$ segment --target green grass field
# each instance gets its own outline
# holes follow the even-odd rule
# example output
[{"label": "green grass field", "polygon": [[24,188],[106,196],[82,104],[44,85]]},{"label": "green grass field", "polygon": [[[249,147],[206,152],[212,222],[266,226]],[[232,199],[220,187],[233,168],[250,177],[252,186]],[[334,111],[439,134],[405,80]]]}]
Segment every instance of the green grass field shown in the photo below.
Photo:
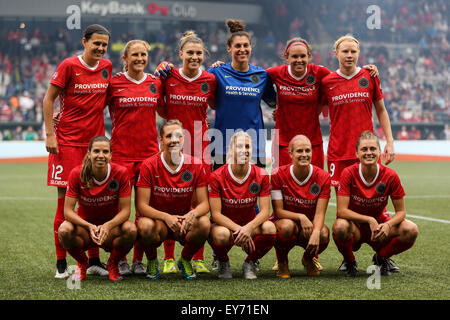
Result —
[{"label": "green grass field", "polygon": [[[0,244],[0,299],[146,299],[150,300],[167,299],[227,300],[268,299],[273,300],[340,299],[450,299],[450,224],[410,217],[419,227],[419,236],[414,247],[408,251],[393,258],[402,271],[390,277],[381,277],[381,289],[368,289],[366,283],[369,276],[365,271],[371,264],[372,250],[365,244],[356,254],[361,276],[355,279],[347,279],[343,273],[336,271],[342,259],[333,241],[320,257],[321,263],[325,268],[320,277],[308,278],[300,261],[303,249],[296,247],[290,253],[290,267],[293,278],[287,280],[277,279],[272,269],[275,259],[274,249],[261,260],[261,268],[256,281],[242,279],[241,266],[244,256],[242,249],[234,247],[229,254],[234,278],[226,281],[217,279],[215,272],[200,275],[196,281],[183,280],[180,275],[164,275],[156,282],[137,277],[129,277],[119,283],[114,283],[105,278],[90,276],[81,284],[81,290],[69,289],[65,280],[54,279],[55,267],[55,257],[53,239],[53,221],[56,205],[56,188],[46,186],[46,164],[4,164],[0,165],[0,217],[1,221]],[[450,221],[450,163],[402,163],[398,162],[391,165],[399,174],[407,194],[406,203],[408,214]],[[335,216],[335,199],[334,191],[326,216],[326,224],[330,229]],[[211,248],[205,245],[206,263],[211,264]],[[68,256],[68,265],[75,265],[73,258]],[[107,255],[102,251],[101,256],[103,262],[107,261]],[[164,254],[160,248],[159,255],[161,261]],[[181,251],[177,243],[176,256]],[[131,261],[131,253],[127,256]]]}]

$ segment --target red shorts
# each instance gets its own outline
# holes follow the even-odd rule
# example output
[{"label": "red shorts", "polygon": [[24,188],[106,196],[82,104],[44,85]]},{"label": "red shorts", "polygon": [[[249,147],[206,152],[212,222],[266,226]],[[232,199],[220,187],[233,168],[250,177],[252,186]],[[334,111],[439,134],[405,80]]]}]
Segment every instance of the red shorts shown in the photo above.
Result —
[{"label": "red shorts", "polygon": [[[285,165],[292,164],[292,159],[289,153],[288,146],[279,146],[272,142],[272,169],[274,169]],[[323,169],[324,167],[324,157],[323,144],[319,144],[321,145],[312,146],[312,157],[311,164]]]},{"label": "red shorts", "polygon": [[112,161],[115,163],[127,168],[130,180],[131,186],[135,186],[137,182],[139,176],[140,168],[141,165],[144,160],[140,161]]},{"label": "red shorts", "polygon": [[[381,248],[379,247],[386,245],[379,242],[375,242],[371,241],[371,236],[372,232],[371,232],[369,224],[365,223],[361,224],[354,222],[354,223],[359,230],[360,232],[360,240],[358,243],[354,243],[353,246],[353,251],[357,251],[361,247],[362,243],[366,243],[372,247],[375,251]],[[384,223],[390,220],[390,217],[387,211],[385,210],[386,211],[375,219],[380,223]]]},{"label": "red shorts", "polygon": [[338,187],[339,185],[340,176],[343,170],[347,167],[359,162],[359,159],[349,159],[351,160],[333,161],[327,161],[328,171],[331,177],[331,186],[334,187]]},{"label": "red shorts", "polygon": [[58,146],[59,150],[58,154],[49,154],[48,162],[47,185],[66,188],[67,187],[69,175],[73,168],[77,166],[82,164],[84,157],[88,151],[88,147],[79,147],[62,145]]}]

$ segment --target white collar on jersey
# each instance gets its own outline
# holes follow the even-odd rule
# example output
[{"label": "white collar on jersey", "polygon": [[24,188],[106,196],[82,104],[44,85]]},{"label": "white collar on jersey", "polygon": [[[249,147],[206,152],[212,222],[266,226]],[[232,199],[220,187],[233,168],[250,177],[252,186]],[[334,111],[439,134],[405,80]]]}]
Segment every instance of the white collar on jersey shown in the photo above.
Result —
[{"label": "white collar on jersey", "polygon": [[227,164],[228,168],[228,171],[233,179],[233,181],[234,179],[237,183],[242,184],[247,180],[251,172],[252,166],[253,165],[249,164],[249,167],[247,172],[245,176],[242,180],[240,180],[236,177],[234,175],[232,171],[231,166],[230,164]]},{"label": "white collar on jersey", "polygon": [[136,80],[129,76],[127,72],[124,73],[124,74],[127,79],[132,82],[139,85],[140,84],[145,81],[147,77],[147,73],[144,73],[144,75],[142,79],[138,80]]},{"label": "white collar on jersey", "polygon": [[290,166],[290,173],[292,177],[297,184],[301,186],[305,185],[309,180],[311,178],[313,171],[313,167],[310,163],[309,168],[309,173],[307,177],[306,177],[304,181],[300,182],[296,177],[293,171],[293,165]]},{"label": "white collar on jersey", "polygon": [[361,164],[358,165],[359,169],[359,174],[361,179],[366,186],[369,187],[373,185],[377,179],[379,174],[380,168],[378,162],[377,165],[377,171],[376,175],[370,184],[365,179],[362,172],[361,165]]},{"label": "white collar on jersey", "polygon": [[343,74],[340,70],[341,69],[336,70],[337,74],[344,78],[348,80],[352,79],[355,75],[359,73],[361,69],[360,67],[357,67],[355,72],[352,74],[348,76]]},{"label": "white collar on jersey", "polygon": [[93,179],[95,184],[100,185],[102,185],[109,179],[111,171],[111,167],[109,163],[107,165],[108,171],[107,169],[107,174],[104,180],[100,181],[96,180],[95,177]]},{"label": "white collar on jersey", "polygon": [[172,174],[178,173],[183,165],[184,161],[184,154],[181,155],[181,160],[179,166],[174,170],[172,170],[165,160],[163,156],[163,153],[165,152],[161,152],[161,157],[160,155],[163,164],[166,169]]},{"label": "white collar on jersey", "polygon": [[100,61],[96,62],[98,63],[93,67],[90,66],[83,60],[81,55],[79,55],[78,58],[82,65],[87,68],[93,71],[95,71],[99,65]]},{"label": "white collar on jersey", "polygon": [[302,80],[307,74],[308,70],[307,71],[307,66],[305,72],[301,77],[296,77],[292,72],[291,67],[292,66],[288,65],[288,72],[291,77],[298,81]]},{"label": "white collar on jersey", "polygon": [[185,73],[182,72],[182,68],[180,68],[178,69],[181,76],[188,81],[191,82],[197,79],[201,76],[202,72],[199,68],[198,73],[196,76],[195,76],[191,78],[183,74]]}]

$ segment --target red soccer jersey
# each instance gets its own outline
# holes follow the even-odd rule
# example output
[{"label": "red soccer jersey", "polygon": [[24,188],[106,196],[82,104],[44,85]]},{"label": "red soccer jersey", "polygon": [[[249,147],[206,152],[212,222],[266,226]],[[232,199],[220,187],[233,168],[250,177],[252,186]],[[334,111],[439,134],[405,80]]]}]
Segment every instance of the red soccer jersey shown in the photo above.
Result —
[{"label": "red soccer jersey", "polygon": [[372,106],[374,101],[382,100],[383,96],[380,86],[380,82],[378,77],[374,78],[370,76],[370,71],[359,67],[352,76],[345,76],[338,70],[325,77],[322,82],[321,91],[321,95],[328,106],[330,111],[330,132],[327,156],[330,161],[338,161],[356,159],[355,150],[356,143],[361,133],[365,130],[369,130],[373,132],[372,111]]},{"label": "red soccer jersey", "polygon": [[345,168],[341,175],[339,188],[337,194],[339,196],[350,196],[349,209],[363,215],[371,216],[377,218],[382,216],[387,205],[389,196],[393,199],[399,199],[404,197],[405,193],[397,173],[393,170],[381,164],[377,164],[378,168],[377,174],[375,178],[370,184],[366,182],[360,170],[360,164],[357,163],[349,167]]},{"label": "red soccer jersey", "polygon": [[66,196],[78,199],[78,208],[77,212],[79,216],[89,222],[99,225],[108,221],[118,214],[119,210],[119,199],[131,196],[131,188],[127,169],[111,162],[108,166],[108,173],[105,179],[99,182],[95,180],[92,187],[88,188],[83,185],[80,177],[81,165],[74,168],[70,174],[66,194]]},{"label": "red soccer jersey", "polygon": [[145,160],[141,165],[139,178],[137,183],[137,187],[149,188],[151,191],[150,201],[149,205],[158,210],[175,215],[183,215],[189,212],[191,207],[191,200],[196,189],[200,187],[207,186],[206,174],[202,165],[194,163],[191,156],[184,154],[178,168],[173,170],[168,166],[163,157],[163,153],[152,156]]},{"label": "red soccer jersey", "polygon": [[284,146],[288,146],[289,142],[295,135],[302,134],[307,136],[311,141],[312,145],[318,145],[322,143],[322,137],[319,119],[319,91],[321,80],[331,72],[328,69],[320,65],[308,64],[306,72],[302,78],[295,77],[292,73],[289,65],[283,65],[266,69],[277,89],[277,108],[275,128],[279,130],[279,145]]},{"label": "red soccer jersey", "polygon": [[201,71],[195,78],[189,78],[183,74],[181,69],[173,69],[171,76],[164,82],[166,103],[165,107],[167,120],[176,119],[181,121],[184,128],[189,132],[191,139],[185,139],[184,152],[202,160],[202,152],[209,144],[209,138],[206,133],[208,129],[207,114],[208,100],[215,100],[216,81],[215,76],[205,71]]},{"label": "red soccer jersey", "polygon": [[103,111],[105,105],[106,95],[112,71],[112,65],[110,61],[102,58],[95,67],[91,68],[82,60],[81,56],[75,56],[66,59],[58,66],[52,77],[50,83],[63,89],[59,96],[60,100],[60,119],[58,125],[54,127],[57,139],[59,145],[81,146],[86,147],[94,136],[105,135]]},{"label": "red soccer jersey", "polygon": [[125,73],[121,75],[112,77],[109,89],[107,101],[112,122],[112,132],[111,137],[113,161],[142,161],[155,154],[159,151],[158,138],[156,126],[155,114],[158,104],[162,103],[162,88],[161,81],[145,74],[144,78],[139,81],[134,80]]},{"label": "red soccer jersey", "polygon": [[210,180],[210,186],[209,197],[221,198],[222,209],[221,213],[229,218],[237,224],[243,226],[255,218],[255,208],[258,197],[270,196],[270,185],[269,176],[265,170],[257,166],[252,164],[245,178],[241,182],[233,175],[230,164],[226,164],[211,173]]},{"label": "red soccer jersey", "polygon": [[271,177],[271,190],[272,200],[283,200],[283,209],[293,212],[305,214],[310,220],[314,220],[318,198],[330,199],[330,175],[322,169],[313,165],[310,165],[310,171],[308,177],[303,181],[299,181],[295,176],[293,172],[293,165],[286,165],[275,170]]}]

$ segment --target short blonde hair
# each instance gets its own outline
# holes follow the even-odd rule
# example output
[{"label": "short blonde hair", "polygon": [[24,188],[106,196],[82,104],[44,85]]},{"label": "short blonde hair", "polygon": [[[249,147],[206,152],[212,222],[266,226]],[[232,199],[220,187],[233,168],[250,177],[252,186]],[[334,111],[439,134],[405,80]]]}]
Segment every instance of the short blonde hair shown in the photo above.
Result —
[{"label": "short blonde hair", "polygon": [[346,35],[341,37],[335,41],[334,46],[334,50],[337,50],[339,46],[343,41],[348,41],[346,40],[353,41],[357,44],[359,50],[359,42],[356,38],[349,34]]},{"label": "short blonde hair", "polygon": [[[121,53],[122,53],[122,57],[127,57],[128,55],[128,53],[131,47],[136,44],[142,44],[148,52],[151,49],[149,44],[146,41],[142,40],[134,39],[136,40],[131,40],[128,42],[126,44]],[[128,70],[128,66],[124,60],[123,62],[123,70],[126,71]]]},{"label": "short blonde hair", "polygon": [[234,162],[234,152],[235,144],[238,138],[248,138],[250,142],[250,146],[252,150],[252,140],[250,135],[246,132],[242,130],[238,130],[238,131],[234,133],[230,140],[227,151],[226,158],[226,163],[231,164]]}]

